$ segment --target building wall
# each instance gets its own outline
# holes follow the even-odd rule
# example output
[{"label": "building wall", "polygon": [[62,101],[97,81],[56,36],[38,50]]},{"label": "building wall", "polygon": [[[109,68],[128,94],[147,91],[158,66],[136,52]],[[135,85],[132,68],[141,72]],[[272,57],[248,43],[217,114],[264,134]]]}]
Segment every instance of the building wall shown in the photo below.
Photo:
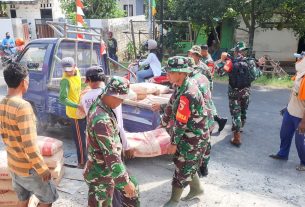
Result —
[{"label": "building wall", "polygon": [[12,37],[14,34],[13,30],[12,23],[11,19],[4,18],[0,18],[0,40],[2,43],[2,39],[6,38],[5,37],[5,33],[8,32],[11,34]]},{"label": "building wall", "polygon": [[[105,19],[99,20],[101,19],[97,19],[85,20],[88,22],[89,20],[89,24],[91,27],[95,27],[102,28],[103,30],[104,36],[104,40],[108,41],[107,40],[107,35],[108,31],[112,31],[115,39],[117,39],[118,43],[118,53],[120,61],[124,58],[124,52],[126,51],[127,45],[132,39],[130,32],[130,20],[139,21],[144,21],[146,16],[142,15],[140,16],[127,17],[123,18]],[[140,30],[145,31],[143,30],[147,30],[147,22],[136,22],[138,23],[134,23],[135,39],[137,48],[139,45],[139,35],[136,33]],[[140,35],[140,39],[141,43],[147,40],[148,36],[146,35]],[[129,33],[124,33],[124,32],[128,32]]]},{"label": "building wall", "polygon": [[[273,29],[266,29],[258,28],[255,33],[254,42],[254,50],[256,54],[256,57],[260,57],[264,55],[268,55],[272,58],[276,60],[283,61],[294,61],[295,59],[292,54],[297,52],[299,39],[294,34],[292,30],[285,29],[281,30]],[[242,40],[248,43],[248,33],[237,29],[235,32],[235,38],[236,42]],[[241,25],[243,29],[246,26]]]},{"label": "building wall", "polygon": [[133,14],[134,16],[139,15],[143,15],[144,13],[143,7],[144,3],[144,0],[117,0],[119,7],[119,9],[120,7],[123,11],[124,5],[133,5]]},{"label": "building wall", "polygon": [[[45,8],[50,8],[52,9],[52,13],[53,19],[65,18],[62,10],[60,6],[60,1],[58,0],[38,0],[38,2],[29,4],[14,4],[17,18],[24,19],[26,19],[29,24],[32,39],[33,39],[37,38],[36,33],[35,19],[41,19],[41,16],[40,9],[44,7],[41,7],[41,4],[47,4],[45,3],[51,4],[51,7],[47,7]],[[10,6],[8,6],[8,13],[10,17]]]}]

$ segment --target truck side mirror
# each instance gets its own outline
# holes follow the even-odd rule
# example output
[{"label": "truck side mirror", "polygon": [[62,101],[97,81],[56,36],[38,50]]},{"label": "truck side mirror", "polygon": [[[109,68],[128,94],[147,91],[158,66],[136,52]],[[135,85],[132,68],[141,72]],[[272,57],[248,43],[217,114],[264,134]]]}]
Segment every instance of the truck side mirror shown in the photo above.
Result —
[{"label": "truck side mirror", "polygon": [[27,62],[27,65],[28,69],[35,69],[39,68],[39,63],[35,62]]}]

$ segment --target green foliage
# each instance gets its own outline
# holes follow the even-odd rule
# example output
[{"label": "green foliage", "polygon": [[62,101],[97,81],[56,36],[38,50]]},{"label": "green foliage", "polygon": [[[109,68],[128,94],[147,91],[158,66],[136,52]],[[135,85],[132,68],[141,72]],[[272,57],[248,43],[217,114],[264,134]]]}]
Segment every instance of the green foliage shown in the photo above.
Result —
[{"label": "green foliage", "polygon": [[128,42],[125,52],[125,59],[129,61],[133,59],[134,57],[134,46],[132,41],[131,41],[129,42]]},{"label": "green foliage", "polygon": [[0,17],[7,17],[7,11],[6,8],[7,10],[7,5],[3,3],[0,2]]},{"label": "green foliage", "polygon": [[[116,0],[83,0],[84,7],[83,11],[86,19],[101,19],[112,18],[123,17],[125,14],[123,10],[119,9],[118,5]],[[75,19],[76,11],[76,7],[75,0],[59,0],[61,1],[63,12],[64,10],[67,15],[67,17],[71,19]]]},{"label": "green foliage", "polygon": [[284,27],[293,29],[297,35],[301,36],[305,36],[305,5],[304,1],[300,0],[285,0],[280,6],[277,10],[276,12],[281,16],[279,24],[277,26],[278,30]]}]

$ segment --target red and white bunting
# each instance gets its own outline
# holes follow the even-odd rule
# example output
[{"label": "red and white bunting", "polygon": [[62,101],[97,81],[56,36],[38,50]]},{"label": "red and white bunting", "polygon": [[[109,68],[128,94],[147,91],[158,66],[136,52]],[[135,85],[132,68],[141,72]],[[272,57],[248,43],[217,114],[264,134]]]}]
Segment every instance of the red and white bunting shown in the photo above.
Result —
[{"label": "red and white bunting", "polygon": [[[82,0],[76,0],[76,20],[77,26],[83,27],[84,23],[84,22],[83,15],[84,17],[83,9],[84,7],[82,2],[80,1]],[[85,37],[81,34],[77,34],[77,38],[83,39]]]}]

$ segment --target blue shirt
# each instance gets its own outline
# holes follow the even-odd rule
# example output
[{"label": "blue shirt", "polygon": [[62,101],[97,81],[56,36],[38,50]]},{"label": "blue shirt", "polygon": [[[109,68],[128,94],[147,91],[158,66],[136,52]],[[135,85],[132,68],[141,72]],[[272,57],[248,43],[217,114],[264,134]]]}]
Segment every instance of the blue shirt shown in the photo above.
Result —
[{"label": "blue shirt", "polygon": [[2,46],[6,48],[9,43],[10,47],[10,48],[14,48],[15,46],[15,42],[12,38],[6,39],[8,38],[4,38],[2,41]]}]

